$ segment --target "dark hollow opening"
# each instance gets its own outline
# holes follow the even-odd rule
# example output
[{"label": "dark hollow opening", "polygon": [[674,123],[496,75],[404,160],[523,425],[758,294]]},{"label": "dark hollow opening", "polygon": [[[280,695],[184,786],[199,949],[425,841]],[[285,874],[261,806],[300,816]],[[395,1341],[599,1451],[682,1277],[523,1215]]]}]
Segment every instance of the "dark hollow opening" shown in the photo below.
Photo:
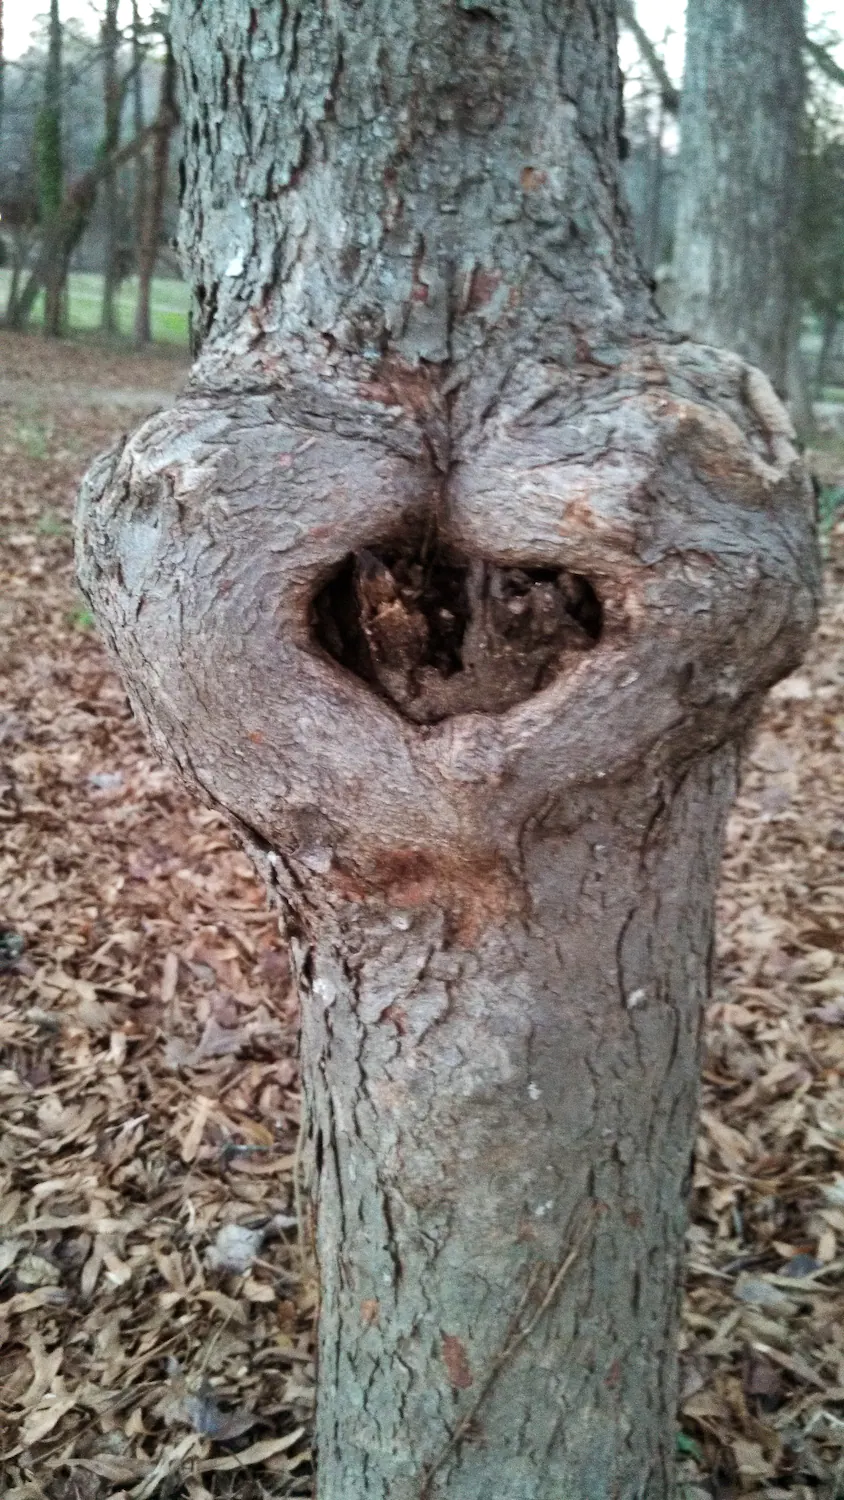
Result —
[{"label": "dark hollow opening", "polygon": [[313,632],[322,648],[417,723],[433,723],[460,712],[501,712],[538,691],[599,641],[603,623],[602,606],[590,581],[563,569],[499,566],[482,560],[466,558],[439,544],[414,540],[364,548],[349,554],[313,600]]}]

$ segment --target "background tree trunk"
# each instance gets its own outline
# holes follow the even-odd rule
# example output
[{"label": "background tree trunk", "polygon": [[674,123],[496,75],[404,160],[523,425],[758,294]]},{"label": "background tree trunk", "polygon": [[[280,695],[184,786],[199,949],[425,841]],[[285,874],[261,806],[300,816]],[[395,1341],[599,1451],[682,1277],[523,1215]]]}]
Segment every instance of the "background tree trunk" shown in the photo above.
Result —
[{"label": "background tree trunk", "polygon": [[[140,135],[144,128],[144,79],[143,75],[144,51],[142,40],[143,31],[137,0],[132,0],[131,46],[132,52],[133,123],[135,136]],[[149,177],[146,153],[141,151],[135,160],[134,169],[133,220],[136,252],[136,271],[140,274],[140,248],[146,229],[146,217],[149,199]],[[138,338],[138,316],[136,303],[135,326],[135,336],[137,342],[147,342],[144,338]]]},{"label": "background tree trunk", "polygon": [[818,352],[816,365],[814,385],[816,394],[818,399],[823,399],[823,390],[827,380],[829,365],[835,344],[840,322],[839,312],[837,308],[827,309],[822,319],[821,332],[821,341]]},{"label": "background tree trunk", "polygon": [[[118,26],[118,0],[106,0],[101,36],[103,71],[104,132],[101,150],[105,158],[113,156],[119,144],[123,96],[118,69],[118,56],[120,37]],[[119,204],[117,171],[110,166],[103,176],[104,212],[104,273],[101,315],[101,330],[111,336],[118,331],[116,297],[121,281]]]},{"label": "background tree trunk", "polygon": [[79,501],[80,577],[154,741],[199,792],[224,810],[275,891],[290,934],[303,1004],[302,1056],[322,1297],[317,1438],[319,1500],[669,1499],[674,1445],[677,1281],[695,1117],[700,1016],[708,986],[715,877],[739,749],[767,686],[797,661],[812,620],[817,583],[809,487],[770,385],[736,358],[664,338],[637,266],[617,183],[618,84],[613,0],[475,8],[440,0],[248,7],[178,0],[172,18],[185,132],[182,239],[202,344],[188,395],[92,468]]},{"label": "background tree trunk", "polygon": [[150,307],[152,279],[154,275],[162,228],[169,162],[170,142],[176,116],[174,94],[175,72],[172,49],[168,33],[161,79],[152,155],[152,167],[143,222],[139,224],[138,253],[138,292],[135,313],[134,338],[137,345],[147,345],[152,339]]},{"label": "background tree trunk", "polygon": [[680,115],[681,143],[678,206],[675,252],[676,325],[704,341],[733,349],[764,370],[782,395],[786,392],[790,337],[794,331],[797,288],[794,262],[800,210],[800,138],[805,90],[803,59],[804,25],[803,0],[700,0],[688,10],[685,72]]},{"label": "background tree trunk", "polygon": [[5,61],[4,38],[3,5],[3,0],[0,0],[0,133],[2,133],[5,102]]},{"label": "background tree trunk", "polygon": [[[36,127],[39,211],[42,240],[45,246],[53,246],[55,242],[55,228],[61,209],[63,194],[62,127],[61,109],[62,87],[62,31],[58,0],[50,0],[47,65],[45,71],[44,100]],[[44,331],[48,336],[57,337],[62,333],[67,272],[67,266],[59,255],[50,255],[47,260],[43,280],[45,294]],[[22,319],[25,324],[29,314],[28,309]]]}]

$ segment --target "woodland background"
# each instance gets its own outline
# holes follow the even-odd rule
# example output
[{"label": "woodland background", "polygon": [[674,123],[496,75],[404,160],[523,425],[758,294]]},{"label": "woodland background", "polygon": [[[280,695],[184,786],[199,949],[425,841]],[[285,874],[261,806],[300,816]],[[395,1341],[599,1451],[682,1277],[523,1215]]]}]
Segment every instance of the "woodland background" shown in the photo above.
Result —
[{"label": "woodland background", "polygon": [[[65,18],[54,0],[26,52],[0,72],[0,535],[0,1491],[11,1500],[307,1495],[315,1280],[297,1232],[297,1013],[284,944],[249,866],[216,816],[188,800],[145,747],[74,582],[70,524],[76,482],[95,452],[175,394],[187,370],[190,308],[174,253],[179,153],[165,14],[105,1],[93,31]],[[844,1494],[844,297],[844,73],[832,24],[810,32],[800,259],[801,350],[811,412],[804,438],[817,485],[828,580],[824,618],[805,667],[773,692],[731,822],[720,904],[720,943],[689,1239],[678,1444],[685,1500],[732,1496],[832,1500]],[[677,87],[662,65],[665,38],[647,36],[625,5],[627,70],[625,178],[641,256],[660,288],[670,283],[677,154]]]}]

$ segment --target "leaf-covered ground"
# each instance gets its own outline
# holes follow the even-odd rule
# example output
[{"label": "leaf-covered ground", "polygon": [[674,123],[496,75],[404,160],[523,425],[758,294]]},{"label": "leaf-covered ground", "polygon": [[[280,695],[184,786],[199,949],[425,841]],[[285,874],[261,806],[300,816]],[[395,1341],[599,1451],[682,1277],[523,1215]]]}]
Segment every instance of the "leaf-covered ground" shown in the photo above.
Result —
[{"label": "leaf-covered ground", "polygon": [[[297,1242],[294,1181],[297,1131],[296,1008],[283,944],[250,868],[216,816],[190,802],[148,753],[74,586],[69,522],[76,479],[90,457],[176,388],[183,369],[164,357],[127,357],[0,334],[0,1422],[0,1493],[9,1500],[193,1499],[308,1494],[314,1283]],[[696,1171],[683,1334],[683,1394],[678,1441],[687,1500],[732,1496],[832,1500],[844,1495],[844,537],[831,533],[826,616],[805,669],[774,691],[732,820],[721,902],[720,971],[709,1023],[704,1108]],[[841,483],[834,458],[825,457],[827,482]]]}]

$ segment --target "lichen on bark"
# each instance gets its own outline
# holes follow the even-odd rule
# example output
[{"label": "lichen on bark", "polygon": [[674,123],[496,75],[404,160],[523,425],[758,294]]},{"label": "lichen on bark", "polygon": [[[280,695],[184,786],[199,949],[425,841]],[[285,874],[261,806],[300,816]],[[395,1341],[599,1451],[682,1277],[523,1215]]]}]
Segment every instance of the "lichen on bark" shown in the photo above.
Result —
[{"label": "lichen on bark", "polygon": [[454,6],[449,0],[246,6],[225,0],[178,0],[173,20],[186,138],[184,243],[204,339],[186,395],[91,469],[80,499],[80,577],[153,741],[193,787],[225,812],[276,894],[291,942],[302,1001],[302,1061],[322,1298],[316,1447],[319,1500],[528,1500],[668,1500],[672,1471],[676,1301],[720,843],[742,744],[768,686],[797,662],[813,620],[817,580],[808,483],[771,387],[737,358],[669,337],[639,277],[617,187],[618,76],[611,0]]}]

